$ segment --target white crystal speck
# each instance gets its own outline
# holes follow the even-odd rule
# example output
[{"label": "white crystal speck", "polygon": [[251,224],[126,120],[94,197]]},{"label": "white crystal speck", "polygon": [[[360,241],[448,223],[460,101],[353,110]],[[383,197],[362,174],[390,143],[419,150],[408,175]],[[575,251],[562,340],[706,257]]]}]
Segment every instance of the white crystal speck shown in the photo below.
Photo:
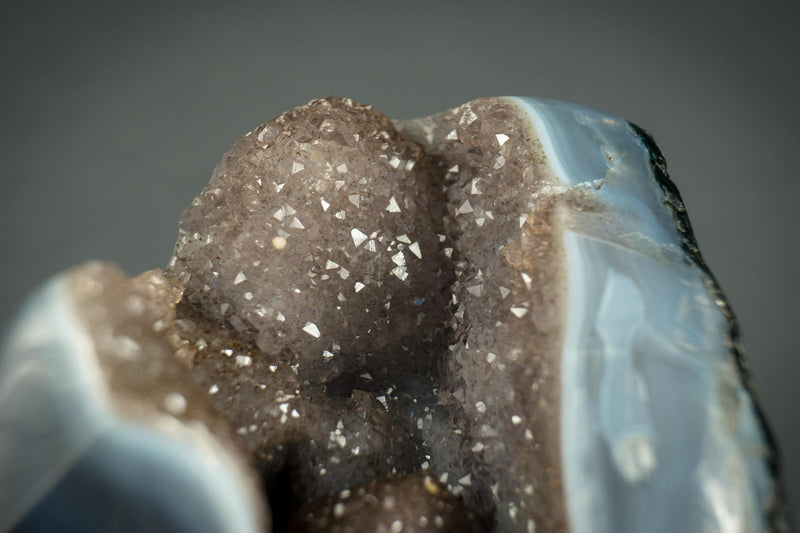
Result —
[{"label": "white crystal speck", "polygon": [[321,334],[319,329],[318,329],[317,325],[312,322],[307,322],[303,328],[303,331],[315,338],[319,338]]},{"label": "white crystal speck", "polygon": [[356,247],[360,246],[367,239],[367,235],[356,228],[351,229],[351,236]]},{"label": "white crystal speck", "polygon": [[388,206],[386,207],[386,211],[396,213],[401,211],[401,210],[394,196],[393,195],[390,199]]}]

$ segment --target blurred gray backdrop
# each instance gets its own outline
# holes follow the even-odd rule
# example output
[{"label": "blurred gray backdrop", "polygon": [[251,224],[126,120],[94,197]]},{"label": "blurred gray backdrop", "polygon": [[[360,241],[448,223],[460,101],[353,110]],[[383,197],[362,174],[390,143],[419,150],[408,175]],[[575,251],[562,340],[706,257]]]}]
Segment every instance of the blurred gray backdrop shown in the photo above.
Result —
[{"label": "blurred gray backdrop", "polygon": [[786,482],[797,510],[800,494],[800,391],[798,225],[800,129],[800,10],[797,2],[745,2],[741,0],[642,3],[538,1],[360,2],[149,2],[4,0],[0,5],[0,279],[0,321],[5,323],[26,292],[51,275],[90,258],[111,259],[131,274],[164,265],[170,255],[180,212],[206,183],[216,162],[240,134],[289,108],[326,95],[348,96],[398,119],[434,113],[484,95],[529,95],[577,101],[624,116],[652,132],[667,158],[671,174],[683,194],[703,253],[737,312],[756,385],[783,452]]}]

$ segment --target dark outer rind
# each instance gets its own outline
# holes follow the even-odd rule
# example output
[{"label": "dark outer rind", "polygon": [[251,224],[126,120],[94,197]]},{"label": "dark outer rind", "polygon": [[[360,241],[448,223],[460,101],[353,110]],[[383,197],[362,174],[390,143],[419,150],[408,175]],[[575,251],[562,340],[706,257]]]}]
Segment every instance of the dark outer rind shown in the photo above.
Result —
[{"label": "dark outer rind", "polygon": [[670,209],[677,230],[681,238],[681,246],[691,262],[703,271],[708,292],[722,312],[728,325],[727,336],[731,356],[735,361],[741,381],[752,399],[754,408],[769,449],[765,459],[773,480],[773,488],[776,498],[765,511],[770,530],[779,533],[789,532],[793,521],[786,503],[786,495],[780,467],[780,456],[777,444],[760,403],[740,339],[739,327],[734,313],[718,282],[701,255],[683,200],[677,187],[668,174],[666,160],[651,134],[635,124],[628,122],[634,136],[641,144],[648,155],[649,163],[655,180],[664,193],[663,204]]}]

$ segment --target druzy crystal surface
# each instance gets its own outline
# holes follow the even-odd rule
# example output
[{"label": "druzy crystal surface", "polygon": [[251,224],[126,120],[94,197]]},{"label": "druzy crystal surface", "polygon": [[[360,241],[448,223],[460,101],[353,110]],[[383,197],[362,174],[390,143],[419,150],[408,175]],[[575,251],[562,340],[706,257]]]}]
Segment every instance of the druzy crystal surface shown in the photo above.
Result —
[{"label": "druzy crystal surface", "polygon": [[[130,523],[164,523],[164,530],[389,531],[782,531],[785,525],[772,445],[751,394],[727,304],[700,258],[679,197],[648,134],[619,118],[561,102],[506,98],[480,99],[432,117],[399,123],[345,98],[326,98],[289,111],[239,138],[181,218],[175,252],[166,267],[130,279],[110,265],[94,262],[55,279],[30,305],[4,347],[0,388],[13,400],[0,404],[2,418],[28,428],[31,401],[52,418],[49,438],[8,437],[10,451],[0,458],[0,474],[25,489],[0,499],[11,524],[33,527],[64,494],[63,469],[81,456],[90,482],[131,496]],[[147,481],[154,469],[176,486],[157,497]],[[150,466],[115,476],[111,455]],[[75,505],[67,515],[47,514],[52,521],[105,511]],[[48,367],[70,377],[61,391]]]}]

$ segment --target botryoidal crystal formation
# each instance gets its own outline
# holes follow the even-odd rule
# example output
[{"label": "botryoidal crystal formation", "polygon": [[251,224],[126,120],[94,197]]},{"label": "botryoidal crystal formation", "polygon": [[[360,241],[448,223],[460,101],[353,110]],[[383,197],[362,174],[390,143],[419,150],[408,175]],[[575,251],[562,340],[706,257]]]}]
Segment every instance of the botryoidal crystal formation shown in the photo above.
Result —
[{"label": "botryoidal crystal formation", "polygon": [[[560,252],[552,243],[547,210],[528,223],[528,199],[548,173],[528,163],[537,157],[522,124],[505,102],[481,100],[410,127],[406,136],[383,115],[345,99],[324,99],[288,112],[241,138],[216,169],[208,186],[183,214],[175,254],[165,274],[185,289],[176,314],[193,353],[186,355],[194,378],[214,393],[212,397],[271,473],[291,465],[295,501],[305,504],[378,478],[426,472],[439,490],[466,502],[475,524],[487,522],[499,504],[510,525],[563,520],[548,496],[558,485],[558,476],[543,459],[557,439],[547,431],[558,397],[551,383],[558,370],[548,356],[555,347],[560,311],[551,267]],[[426,517],[435,528],[436,515]]]},{"label": "botryoidal crystal formation", "polygon": [[[181,429],[210,439],[238,477],[263,527],[283,531],[563,531],[568,529],[561,442],[562,352],[566,319],[565,210],[581,215],[574,224],[609,219],[588,187],[565,187],[554,175],[538,137],[513,99],[483,98],[432,117],[397,123],[370,108],[342,98],[325,98],[287,112],[245,134],[223,158],[206,187],[184,212],[174,253],[166,268],[129,278],[110,265],[93,263],[72,273],[71,290],[80,318],[91,336],[115,406],[128,417],[164,429],[177,421]],[[630,466],[637,475],[654,465],[641,463]]]}]

